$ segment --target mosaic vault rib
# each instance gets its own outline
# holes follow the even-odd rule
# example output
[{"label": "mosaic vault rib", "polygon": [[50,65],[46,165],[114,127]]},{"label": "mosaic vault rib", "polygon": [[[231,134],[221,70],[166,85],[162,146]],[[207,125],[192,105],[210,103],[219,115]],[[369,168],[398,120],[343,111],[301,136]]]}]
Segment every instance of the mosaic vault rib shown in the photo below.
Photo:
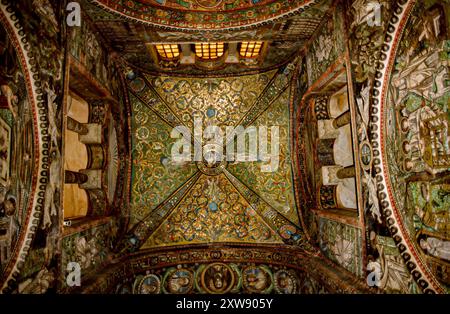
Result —
[{"label": "mosaic vault rib", "polygon": [[170,126],[175,127],[183,124],[178,118],[162,100],[159,96],[150,85],[147,81],[140,77],[138,77],[127,81],[129,91],[138,99]]},{"label": "mosaic vault rib", "polygon": [[274,230],[276,230],[279,235],[283,240],[284,243],[293,245],[294,244],[299,246],[299,247],[308,251],[317,251],[310,244],[303,232],[303,231],[293,224],[286,218],[274,209],[266,202],[254,192],[228,171],[224,169],[224,174],[231,183],[247,201],[258,215]]},{"label": "mosaic vault rib", "polygon": [[[241,181],[252,188],[258,195],[297,226],[300,226],[299,219],[294,197],[290,150],[289,135],[290,126],[289,99],[290,93],[287,88],[282,94],[251,126],[257,127],[266,127],[277,126],[279,130],[279,152],[278,156],[279,160],[277,169],[270,172],[264,172],[260,169],[265,162],[258,161],[252,162],[239,162],[228,165],[228,170]],[[272,144],[273,140],[270,136],[267,143],[268,151],[272,150]]]},{"label": "mosaic vault rib", "polygon": [[131,213],[129,229],[145,217],[175,190],[181,186],[197,171],[197,167],[192,163],[176,162],[171,159],[171,150],[172,144],[177,140],[170,137],[172,127],[164,121],[153,111],[148,106],[132,95],[130,95],[130,100],[133,111],[132,120],[132,140],[133,144],[132,151],[133,160],[132,167],[132,176],[133,180],[131,194]]},{"label": "mosaic vault rib", "polygon": [[[280,69],[272,79],[271,81],[260,95],[253,105],[247,112],[239,121],[236,125],[240,125],[246,127],[250,125],[276,101],[289,86],[292,79],[294,73],[295,65],[299,60],[295,60],[284,68]],[[227,138],[226,141],[228,143],[234,138]]]},{"label": "mosaic vault rib", "polygon": [[201,176],[201,172],[196,172],[185,184],[176,191],[141,221],[129,232],[119,247],[119,251],[123,252],[125,251],[132,252],[138,250],[147,239],[170,214],[177,206],[184,197],[192,188]]},{"label": "mosaic vault rib", "polygon": [[282,243],[282,239],[253,209],[229,181],[223,173],[215,176],[202,175],[193,188],[187,193],[174,211],[158,228],[151,236],[142,247],[142,249],[165,246],[204,243],[232,242],[237,243]]},{"label": "mosaic vault rib", "polygon": [[213,78],[195,78],[146,75],[147,85],[154,89],[162,101],[164,101],[171,111],[175,113],[180,121],[192,130],[194,127],[194,117],[201,118],[204,125],[216,125],[222,128],[228,126],[237,126],[242,116],[245,116],[255,105],[261,98],[261,96],[273,83],[277,70],[267,72],[258,74],[235,77]]},{"label": "mosaic vault rib", "polygon": [[295,60],[279,70],[276,76],[273,80],[264,91],[261,95],[258,100],[245,116],[240,122],[239,125],[247,126],[254,122],[279,96],[288,88],[294,74],[295,65],[298,61],[297,59]]}]

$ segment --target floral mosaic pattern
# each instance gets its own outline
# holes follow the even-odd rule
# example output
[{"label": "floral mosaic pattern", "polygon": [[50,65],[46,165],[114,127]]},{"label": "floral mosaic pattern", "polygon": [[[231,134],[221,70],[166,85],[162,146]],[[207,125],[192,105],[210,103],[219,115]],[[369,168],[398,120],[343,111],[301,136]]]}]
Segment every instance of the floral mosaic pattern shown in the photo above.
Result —
[{"label": "floral mosaic pattern", "polygon": [[269,0],[237,1],[202,0],[184,1],[155,0],[149,1],[136,0],[132,1],[118,0],[90,0],[97,3],[115,13],[136,19],[142,22],[159,25],[165,25],[175,28],[202,29],[220,29],[243,26],[256,23],[286,14],[290,12],[295,12],[308,4],[314,3],[317,1],[299,0]]},{"label": "floral mosaic pattern", "polygon": [[187,193],[178,206],[162,225],[155,232],[144,245],[143,248],[172,245],[200,243],[231,242],[282,243],[281,239],[258,215],[227,179],[224,174],[213,177],[202,175],[191,191]]},{"label": "floral mosaic pattern", "polygon": [[163,121],[152,111],[148,107],[133,96],[130,96],[134,115],[132,120],[133,134],[133,165],[132,174],[133,178],[132,191],[132,204],[130,221],[129,226],[131,227],[141,220],[165,199],[185,182],[197,169],[193,163],[181,164],[176,163],[171,160],[171,148],[176,139],[171,139],[170,134],[172,128]]},{"label": "floral mosaic pattern", "polygon": [[[252,162],[231,164],[228,168],[230,172],[258,194],[274,208],[292,222],[299,225],[299,221],[298,217],[292,188],[293,188],[291,168],[291,161],[289,143],[289,107],[285,105],[289,102],[289,91],[285,91],[268,110],[261,115],[252,126],[279,126],[280,155],[278,171],[270,172],[261,172],[261,162]],[[268,140],[267,146],[270,151],[272,139]]]},{"label": "floral mosaic pattern", "polygon": [[266,86],[269,84],[277,71],[272,71],[260,74],[229,78],[214,78],[206,79],[180,78],[163,76],[155,77],[147,77],[158,94],[178,117],[181,122],[190,128],[193,128],[194,120],[194,116],[200,117],[205,125],[208,124],[216,125],[220,127],[231,126],[236,126],[242,118],[252,107],[258,99]]}]

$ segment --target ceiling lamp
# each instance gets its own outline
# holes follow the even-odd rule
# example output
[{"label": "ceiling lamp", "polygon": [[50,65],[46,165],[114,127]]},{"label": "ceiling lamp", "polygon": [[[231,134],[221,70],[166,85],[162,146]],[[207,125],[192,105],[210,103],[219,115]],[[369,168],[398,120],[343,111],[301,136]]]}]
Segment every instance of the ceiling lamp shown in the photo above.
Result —
[{"label": "ceiling lamp", "polygon": [[211,60],[219,58],[223,56],[224,52],[224,43],[196,43],[195,46],[195,52],[197,57],[206,60]]},{"label": "ceiling lamp", "polygon": [[241,43],[240,52],[241,57],[248,58],[255,58],[259,56],[262,48],[263,42],[259,41],[245,41]]},{"label": "ceiling lamp", "polygon": [[175,59],[179,57],[180,53],[179,48],[177,44],[157,44],[156,47],[156,49],[158,53],[162,58],[167,59]]}]

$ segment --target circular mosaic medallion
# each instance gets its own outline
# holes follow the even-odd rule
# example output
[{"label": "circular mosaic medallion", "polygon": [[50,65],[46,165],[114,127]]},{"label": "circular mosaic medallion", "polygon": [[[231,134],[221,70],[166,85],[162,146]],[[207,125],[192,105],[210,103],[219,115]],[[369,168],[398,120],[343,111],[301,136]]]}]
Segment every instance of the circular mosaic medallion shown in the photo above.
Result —
[{"label": "circular mosaic medallion", "polygon": [[296,275],[293,271],[285,270],[280,270],[274,274],[274,283],[276,292],[282,294],[293,294],[297,293],[298,285],[298,279]]},{"label": "circular mosaic medallion", "polygon": [[200,280],[202,288],[207,292],[213,294],[222,294],[230,292],[233,288],[235,284],[236,280],[234,271],[231,267],[225,264],[221,263],[216,263],[207,265],[201,274]]},{"label": "circular mosaic medallion", "polygon": [[221,174],[226,167],[227,169],[228,163],[225,159],[224,155],[219,153],[223,148],[216,146],[212,147],[208,150],[205,145],[204,150],[204,156],[203,161],[197,162],[197,166],[200,171],[205,174],[211,176],[215,176]]},{"label": "circular mosaic medallion", "polygon": [[242,272],[243,276],[243,285],[246,291],[253,293],[268,293],[273,289],[272,277],[270,271],[267,267],[261,266],[252,266],[247,268]]},{"label": "circular mosaic medallion", "polygon": [[360,157],[361,165],[362,165],[364,169],[368,170],[370,167],[371,166],[373,157],[372,148],[369,142],[367,141],[365,141],[361,143],[360,148]]},{"label": "circular mosaic medallion", "polygon": [[280,229],[280,235],[285,239],[289,239],[294,235],[296,235],[296,228],[293,226],[289,224],[285,225],[283,225]]},{"label": "circular mosaic medallion", "polygon": [[138,93],[142,92],[142,91],[145,87],[145,83],[143,79],[141,78],[135,78],[129,85],[133,92]]},{"label": "circular mosaic medallion", "polygon": [[146,276],[140,281],[138,288],[138,293],[141,294],[159,294],[161,290],[161,283],[159,277],[153,274]]},{"label": "circular mosaic medallion", "polygon": [[177,269],[172,268],[168,270],[164,277],[164,289],[166,293],[179,294],[186,294],[191,292],[193,288],[194,284],[194,275],[190,270],[181,268]]}]

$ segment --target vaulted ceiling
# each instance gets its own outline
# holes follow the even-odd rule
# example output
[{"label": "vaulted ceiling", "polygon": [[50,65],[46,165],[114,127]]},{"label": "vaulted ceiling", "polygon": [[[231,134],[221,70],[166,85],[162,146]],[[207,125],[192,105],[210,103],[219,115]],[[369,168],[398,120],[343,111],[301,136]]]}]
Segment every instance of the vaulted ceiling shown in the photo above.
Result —
[{"label": "vaulted ceiling", "polygon": [[[0,6],[0,120],[3,131],[0,188],[0,291],[14,293],[57,291],[145,293],[298,293],[379,291],[367,279],[381,270],[381,282],[372,282],[380,291],[410,293],[449,292],[448,223],[448,60],[449,6],[438,0],[379,1],[381,6],[370,11],[372,0],[80,0],[76,2],[51,0],[15,1],[2,0]],[[237,144],[226,131],[238,126],[259,132],[257,140],[244,140],[244,145],[259,142],[251,161],[215,160],[217,154],[178,160],[180,133],[187,137],[182,149],[193,148],[185,157],[196,157],[195,149],[220,148],[229,154],[228,143]],[[81,266],[83,287],[75,288],[63,279],[73,264]],[[83,15],[80,24],[67,23],[68,4]],[[216,127],[226,136],[205,136],[197,137],[209,127]],[[423,151],[414,148],[419,141]]]},{"label": "vaulted ceiling", "polygon": [[[176,245],[225,242],[242,243],[298,244],[306,245],[294,199],[289,136],[290,124],[290,84],[293,72],[292,66],[284,69],[250,75],[222,78],[200,78],[142,75],[128,80],[132,110],[133,150],[133,174],[131,208],[129,220],[129,241],[134,249]],[[172,154],[173,145],[177,139],[171,137],[172,129],[178,126],[184,126],[194,134],[194,116],[204,129],[207,125],[217,125],[225,133],[226,127],[275,126],[279,127],[279,162],[274,172],[264,172],[261,167],[266,163],[260,160],[252,162],[223,162],[209,168],[205,161],[176,162]],[[225,152],[227,142],[225,138],[220,144]],[[270,152],[272,139],[270,136],[267,146]]]},{"label": "vaulted ceiling", "polygon": [[116,15],[125,17],[132,20],[143,23],[167,28],[168,29],[183,29],[190,30],[194,29],[209,30],[230,30],[269,22],[275,20],[279,20],[307,10],[320,1],[314,0],[207,0],[189,0],[185,1],[175,0],[135,0],[131,1],[89,0],[94,4]]},{"label": "vaulted ceiling", "polygon": [[[329,13],[332,1],[82,1],[85,17],[100,34],[107,46],[121,57],[128,69],[127,82],[132,118],[132,169],[131,200],[126,239],[123,244],[131,251],[159,247],[212,243],[294,244],[309,248],[294,198],[290,135],[291,116],[290,105],[292,100],[291,83],[294,70],[299,63],[297,56],[306,46]],[[225,127],[279,126],[280,150],[279,164],[275,172],[262,172],[263,162],[224,162],[212,168],[201,161],[175,162],[170,152],[177,139],[170,136],[176,126],[185,126],[194,134],[194,117],[201,118],[202,127],[217,125],[225,132]],[[195,53],[194,60],[200,59],[194,43],[224,42],[225,54],[222,62],[211,62],[201,68],[197,62],[181,62]],[[249,63],[237,51],[243,41],[261,41],[264,47],[255,62]],[[161,57],[154,46],[158,44],[169,44],[176,49],[174,61]],[[236,61],[229,62],[234,52]],[[226,140],[221,143],[226,151]],[[272,141],[269,135],[268,151]]]},{"label": "vaulted ceiling", "polygon": [[178,67],[166,69],[160,67],[152,54],[151,46],[157,43],[188,44],[198,42],[213,42],[238,43],[244,41],[262,41],[267,44],[260,62],[256,65],[249,66],[244,62],[235,62],[214,69],[214,74],[219,75],[240,74],[257,70],[276,68],[285,63],[306,46],[307,42],[318,28],[330,9],[331,1],[267,1],[159,1],[93,1],[83,0],[82,7],[112,49],[120,54],[129,64],[147,72],[159,73],[163,72],[187,75],[204,75],[204,70],[190,64],[182,64]]}]

